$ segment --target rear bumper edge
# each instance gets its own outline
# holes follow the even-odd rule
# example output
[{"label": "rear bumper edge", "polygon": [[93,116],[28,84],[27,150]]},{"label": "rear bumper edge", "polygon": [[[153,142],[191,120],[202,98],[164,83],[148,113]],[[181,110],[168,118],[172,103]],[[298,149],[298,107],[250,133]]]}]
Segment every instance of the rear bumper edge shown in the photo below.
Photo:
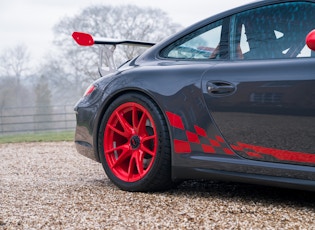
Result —
[{"label": "rear bumper edge", "polygon": [[96,156],[95,157],[95,153],[93,147],[93,145],[92,147],[89,143],[81,141],[75,141],[75,145],[78,153],[93,160],[97,162],[100,162]]}]

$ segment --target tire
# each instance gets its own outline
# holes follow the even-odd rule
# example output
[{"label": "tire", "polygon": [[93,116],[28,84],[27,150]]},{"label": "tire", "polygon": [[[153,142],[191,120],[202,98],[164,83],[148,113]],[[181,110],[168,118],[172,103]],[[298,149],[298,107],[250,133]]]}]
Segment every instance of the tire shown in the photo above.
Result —
[{"label": "tire", "polygon": [[117,186],[121,189],[127,191],[153,191],[166,190],[172,186],[171,175],[171,156],[169,132],[163,115],[155,103],[150,99],[140,94],[134,93],[129,93],[119,97],[114,101],[110,105],[103,116],[99,132],[98,143],[98,148],[102,165],[109,179]]}]

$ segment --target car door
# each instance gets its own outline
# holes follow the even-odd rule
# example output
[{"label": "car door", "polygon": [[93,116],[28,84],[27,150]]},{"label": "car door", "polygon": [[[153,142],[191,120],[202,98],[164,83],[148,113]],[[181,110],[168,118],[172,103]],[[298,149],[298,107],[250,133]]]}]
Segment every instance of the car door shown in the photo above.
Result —
[{"label": "car door", "polygon": [[212,118],[231,147],[235,151],[242,157],[255,160],[315,166],[315,60],[314,53],[305,44],[305,37],[315,26],[315,3],[309,2],[290,2],[266,6],[250,10],[231,16],[230,20],[229,41],[229,60],[221,62],[206,72],[202,78],[202,88],[205,101]]}]

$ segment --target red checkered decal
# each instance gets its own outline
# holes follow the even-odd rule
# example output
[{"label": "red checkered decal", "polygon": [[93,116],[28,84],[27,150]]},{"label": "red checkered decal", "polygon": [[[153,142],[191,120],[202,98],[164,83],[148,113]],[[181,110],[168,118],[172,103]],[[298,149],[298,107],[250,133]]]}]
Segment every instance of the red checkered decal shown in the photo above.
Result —
[{"label": "red checkered decal", "polygon": [[167,117],[171,126],[183,132],[185,138],[179,139],[174,138],[174,147],[175,153],[191,153],[192,149],[192,145],[198,145],[204,153],[208,153],[212,154],[217,153],[222,153],[222,150],[226,154],[233,155],[234,153],[227,145],[222,137],[216,136],[213,138],[208,137],[206,130],[202,128],[197,125],[194,125],[194,130],[192,131],[186,130],[182,118],[178,115],[170,112],[166,112]]},{"label": "red checkered decal", "polygon": [[221,136],[217,136],[210,138],[207,133],[206,130],[197,125],[194,125],[194,131],[186,130],[182,118],[178,115],[170,112],[166,112],[167,117],[171,126],[180,131],[180,135],[175,135],[173,145],[174,143],[174,147],[175,153],[181,154],[188,153],[192,153],[192,145],[196,147],[201,150],[197,150],[206,153],[213,154],[218,153],[222,153],[230,155],[234,155],[236,151],[246,154],[249,158],[259,160],[264,160],[265,157],[271,156],[275,159],[280,162],[295,162],[300,163],[315,164],[315,154],[283,150],[252,145],[244,143],[239,142],[235,145],[231,145],[231,149],[229,146],[224,140]]}]

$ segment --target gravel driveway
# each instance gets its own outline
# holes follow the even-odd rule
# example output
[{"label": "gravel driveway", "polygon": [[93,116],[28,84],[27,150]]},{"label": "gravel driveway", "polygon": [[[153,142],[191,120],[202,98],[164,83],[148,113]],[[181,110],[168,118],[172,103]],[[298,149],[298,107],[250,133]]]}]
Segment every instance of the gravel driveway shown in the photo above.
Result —
[{"label": "gravel driveway", "polygon": [[67,142],[51,143],[1,144],[0,150],[0,229],[315,229],[315,193],[232,183],[227,183],[211,181],[203,182],[185,182],[176,189],[160,193],[130,193],[119,190],[108,180],[103,171],[101,164],[96,163],[76,153],[73,143]]}]

